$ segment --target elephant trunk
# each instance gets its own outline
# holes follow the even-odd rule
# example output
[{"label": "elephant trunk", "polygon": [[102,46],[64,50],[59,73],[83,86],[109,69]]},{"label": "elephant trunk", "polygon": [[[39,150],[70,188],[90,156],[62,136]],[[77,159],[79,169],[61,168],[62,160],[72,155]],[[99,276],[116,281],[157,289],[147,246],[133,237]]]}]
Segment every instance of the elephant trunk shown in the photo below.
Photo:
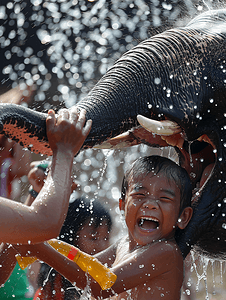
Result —
[{"label": "elephant trunk", "polygon": [[[176,122],[187,132],[190,140],[195,140],[195,129],[200,121],[197,117],[197,113],[202,105],[199,100],[206,95],[207,89],[210,96],[212,92],[210,88],[203,79],[203,74],[208,56],[202,53],[191,55],[194,51],[194,47],[200,47],[200,42],[198,34],[192,40],[188,34],[189,30],[177,29],[179,30],[169,30],[162,34],[151,38],[141,43],[123,55],[108,71],[86,97],[77,104],[78,109],[84,108],[87,112],[87,119],[93,119],[93,125],[90,133],[85,143],[85,147],[94,145],[128,130],[137,125],[136,117],[140,114],[149,118],[161,120],[167,118]],[[196,66],[194,63],[194,56],[197,61]],[[192,30],[190,34],[195,34]]]},{"label": "elephant trunk", "polygon": [[51,155],[51,150],[49,147],[46,131],[46,122],[47,114],[38,112],[24,107],[19,105],[13,104],[0,104],[0,129],[2,134],[4,134],[8,137],[17,142],[21,145],[36,153]]},{"label": "elephant trunk", "polygon": [[[200,95],[195,92],[201,89],[204,94],[206,90],[206,84],[202,87],[200,87],[202,76],[203,78],[202,70],[204,62],[203,54],[197,57],[198,66],[194,66],[194,59],[191,55],[193,48],[199,46],[199,36],[195,34],[195,38],[191,39],[188,34],[188,30],[180,29],[174,29],[153,37],[141,43],[123,55],[97,84],[86,97],[76,105],[79,110],[83,108],[87,110],[87,119],[92,119],[93,123],[91,131],[84,144],[83,148],[91,147],[130,129],[131,128],[137,126],[137,115],[141,115],[156,119],[163,119],[168,118],[178,123],[187,132],[192,132],[193,136],[198,122],[193,104],[196,103],[198,112],[200,104],[199,101]],[[3,133],[34,151],[47,154],[45,125],[42,123],[46,116],[36,115],[33,121],[33,114],[31,110],[27,109],[23,110],[22,116],[16,112],[19,108],[17,107],[14,114],[8,110],[7,114],[3,113],[0,117],[0,122],[4,123]],[[26,136],[20,133],[14,138],[14,131],[5,130],[5,123],[4,118],[7,118],[8,112],[11,120],[18,120],[22,117],[22,122],[25,128]],[[34,141],[34,136],[37,136],[37,142],[45,143],[43,147]],[[192,71],[198,67],[201,71],[196,73]],[[39,124],[42,124],[44,131],[40,129]],[[29,146],[36,144],[36,149]],[[190,135],[191,140],[197,138]],[[185,76],[187,72],[190,76]],[[27,121],[32,124],[26,124]],[[22,132],[22,126],[19,126]]]},{"label": "elephant trunk", "polygon": [[93,123],[91,131],[85,143],[85,146],[93,146],[130,129],[138,125],[136,118],[138,114],[146,115],[150,116],[150,112],[154,104],[150,102],[151,95],[155,94],[156,90],[151,78],[158,77],[158,75],[153,75],[153,70],[152,66],[154,65],[152,57],[149,58],[149,62],[147,62],[147,58],[141,55],[139,56],[129,52],[120,59],[107,73],[90,92],[87,97],[78,103],[76,107],[86,109],[87,112],[86,119],[92,119]]}]

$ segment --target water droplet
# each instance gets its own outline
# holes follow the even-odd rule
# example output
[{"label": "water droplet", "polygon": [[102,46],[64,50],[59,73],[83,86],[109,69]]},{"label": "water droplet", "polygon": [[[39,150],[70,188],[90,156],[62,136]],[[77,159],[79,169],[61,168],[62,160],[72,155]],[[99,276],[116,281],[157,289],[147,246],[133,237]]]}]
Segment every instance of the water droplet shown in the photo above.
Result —
[{"label": "water droplet", "polygon": [[157,85],[161,83],[161,79],[159,78],[155,78],[154,81],[155,84]]},{"label": "water droplet", "polygon": [[185,289],[187,290],[185,291],[187,295],[190,295],[191,293],[189,289]]}]

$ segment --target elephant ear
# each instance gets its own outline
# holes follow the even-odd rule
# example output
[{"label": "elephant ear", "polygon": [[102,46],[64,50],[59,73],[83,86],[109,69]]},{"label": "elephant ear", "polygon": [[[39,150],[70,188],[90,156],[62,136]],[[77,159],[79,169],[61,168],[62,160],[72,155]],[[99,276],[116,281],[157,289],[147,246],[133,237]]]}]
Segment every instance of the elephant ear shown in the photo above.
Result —
[{"label": "elephant ear", "polygon": [[219,131],[219,126],[214,119],[209,119],[205,121],[206,127],[203,123],[202,132],[198,133],[201,135],[204,131],[215,146],[217,150],[217,155],[215,165],[211,175],[211,180],[208,180],[199,191],[200,196],[197,202],[192,203],[193,211],[193,215],[187,227],[183,230],[177,229],[175,238],[182,252],[184,259],[193,247],[200,252],[214,258],[225,259],[226,245],[225,241],[226,215],[226,192],[225,185],[219,183],[226,182],[225,164],[226,158],[226,152],[225,148],[222,144],[222,139],[226,138],[224,131]]},{"label": "elephant ear", "polygon": [[[198,206],[193,207],[193,215],[191,220],[187,227],[183,230],[177,229],[176,235],[176,239],[177,243],[181,250],[183,256],[185,259],[189,252],[193,247],[202,254],[206,255],[209,257],[221,259],[225,259],[226,246],[225,242],[225,238],[226,218],[225,220],[226,205],[223,200],[226,195],[224,190],[217,184],[218,180],[216,177],[212,184],[207,186],[204,191],[197,205]],[[212,199],[216,197],[220,201],[212,202]],[[216,170],[215,175],[218,174]]]}]

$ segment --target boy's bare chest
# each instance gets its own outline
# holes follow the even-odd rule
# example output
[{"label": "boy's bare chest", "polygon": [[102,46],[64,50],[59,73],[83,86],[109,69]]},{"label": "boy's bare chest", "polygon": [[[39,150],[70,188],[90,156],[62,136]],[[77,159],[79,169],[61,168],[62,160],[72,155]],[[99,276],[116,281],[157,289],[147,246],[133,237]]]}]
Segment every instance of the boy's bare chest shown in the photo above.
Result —
[{"label": "boy's bare chest", "polygon": [[164,274],[158,277],[156,277],[153,281],[153,279],[124,292],[118,295],[112,297],[108,299],[111,300],[151,300],[157,300],[161,299],[172,300],[179,300],[180,298],[180,287],[175,284],[175,280],[173,283],[172,280],[172,274]]},{"label": "boy's bare chest", "polygon": [[[178,277],[178,269],[175,263],[175,268],[167,272],[148,280],[142,284],[138,285],[134,282],[135,287],[120,294],[109,298],[111,300],[136,300],[140,299],[144,300],[148,299],[157,300],[161,299],[174,300],[180,300],[180,289],[182,284],[183,272]],[[116,258],[113,264],[113,266],[119,265],[124,262],[131,257],[131,253],[129,250],[129,244],[126,239],[121,243],[120,243],[117,249],[116,254]]]}]

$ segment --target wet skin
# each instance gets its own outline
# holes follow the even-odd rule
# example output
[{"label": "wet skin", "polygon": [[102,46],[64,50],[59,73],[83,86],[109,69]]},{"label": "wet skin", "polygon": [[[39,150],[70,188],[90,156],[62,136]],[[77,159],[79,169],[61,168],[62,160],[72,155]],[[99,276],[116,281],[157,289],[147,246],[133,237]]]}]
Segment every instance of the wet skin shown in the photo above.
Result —
[{"label": "wet skin", "polygon": [[[192,211],[191,207],[185,208],[179,217],[180,205],[180,190],[174,181],[168,179],[162,174],[150,174],[139,180],[133,178],[129,182],[129,187],[125,198],[125,202],[122,202],[120,209],[125,210],[125,218],[129,233],[128,240],[118,245],[116,253],[116,258],[112,269],[117,273],[120,267],[123,271],[120,273],[130,273],[124,269],[128,268],[128,262],[135,269],[139,260],[142,264],[138,265],[138,270],[141,265],[144,270],[140,272],[138,277],[127,274],[130,279],[130,286],[133,285],[131,293],[133,299],[159,299],[164,295],[164,299],[180,299],[180,290],[183,279],[183,261],[181,253],[176,244],[174,237],[175,229],[177,226],[182,229],[185,228],[191,217]],[[122,299],[128,297],[128,291],[120,294],[116,299]],[[144,279],[148,273],[149,278]],[[143,277],[143,282],[138,280]],[[141,253],[146,251],[146,254]],[[171,258],[173,263],[170,263]]]},{"label": "wet skin", "polygon": [[[180,300],[180,291],[183,280],[183,258],[181,252],[174,239],[174,233],[176,225],[182,229],[186,227],[191,217],[192,211],[190,207],[184,209],[179,217],[180,201],[180,191],[177,185],[173,181],[169,181],[161,172],[157,175],[152,175],[145,176],[139,180],[129,180],[129,188],[126,194],[125,202],[120,202],[120,209],[125,209],[125,217],[128,228],[129,234],[128,238],[121,241],[94,256],[103,264],[108,264],[113,272],[117,275],[117,279],[110,291],[101,291],[100,286],[90,278],[90,286],[92,294],[95,298],[102,297],[107,298],[111,295],[118,294],[113,299],[126,299],[130,292],[133,300],[138,299],[151,299],[159,300],[164,294],[164,299],[171,300]],[[70,281],[75,282],[78,287],[82,289],[86,287],[87,279],[85,273],[79,269],[75,263],[67,259],[47,244],[42,244],[29,246],[31,253],[47,263],[54,268]],[[157,227],[155,222],[147,221],[145,219],[141,222],[142,217],[151,218],[158,221]]]},{"label": "wet skin", "polygon": [[175,226],[176,228],[179,215],[180,203],[180,190],[176,185],[176,184],[170,181],[164,176],[160,174],[155,175],[151,174],[139,181],[130,181],[125,203],[125,216],[131,242],[130,250],[132,250],[138,245],[142,246],[152,242],[164,239],[172,239],[174,236]]}]

